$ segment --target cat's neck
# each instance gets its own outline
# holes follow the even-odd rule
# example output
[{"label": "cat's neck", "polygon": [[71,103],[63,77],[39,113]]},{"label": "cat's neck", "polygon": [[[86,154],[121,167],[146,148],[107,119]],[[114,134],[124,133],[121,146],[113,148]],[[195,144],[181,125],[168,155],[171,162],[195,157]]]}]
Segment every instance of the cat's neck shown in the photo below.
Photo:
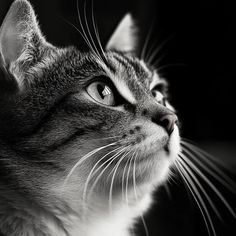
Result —
[{"label": "cat's neck", "polygon": [[[129,195],[130,198],[128,202],[125,198],[123,200],[114,198],[112,210],[109,207],[109,198],[104,196],[96,196],[89,201],[89,210],[84,213],[83,204],[78,205],[78,199],[74,205],[71,197],[65,201],[54,198],[54,196],[59,196],[59,193],[52,193],[44,191],[44,195],[35,195],[31,198],[27,193],[27,189],[22,191],[20,182],[18,190],[10,187],[17,183],[11,183],[9,179],[4,180],[0,178],[0,231],[3,235],[22,236],[20,235],[59,236],[119,236],[130,236],[129,231],[133,224],[135,219],[141,215],[147,210],[151,200],[150,194],[151,190],[145,188],[136,201],[136,196]],[[11,165],[13,160],[17,160],[13,153],[8,150],[0,149],[1,159],[11,158]],[[77,197],[83,194],[76,194]],[[26,188],[26,183],[22,185]],[[15,176],[14,180],[18,180]],[[4,148],[6,149],[6,144]]]},{"label": "cat's neck", "polygon": [[[133,225],[135,219],[146,211],[151,202],[150,194],[147,194],[135,204],[124,202],[122,203],[114,204],[114,208],[110,211],[103,212],[104,207],[100,208],[95,208],[96,204],[90,204],[94,208],[89,210],[87,215],[81,214],[82,209],[78,210],[81,212],[74,212],[68,208],[56,205],[47,210],[45,208],[34,205],[32,201],[16,197],[17,195],[5,190],[4,195],[1,195],[0,200],[0,232],[4,235],[10,235],[17,236],[21,235],[64,236],[111,236],[109,235],[118,236],[129,236],[130,227]],[[10,197],[14,195],[14,199]],[[9,198],[6,197],[8,193]]]}]

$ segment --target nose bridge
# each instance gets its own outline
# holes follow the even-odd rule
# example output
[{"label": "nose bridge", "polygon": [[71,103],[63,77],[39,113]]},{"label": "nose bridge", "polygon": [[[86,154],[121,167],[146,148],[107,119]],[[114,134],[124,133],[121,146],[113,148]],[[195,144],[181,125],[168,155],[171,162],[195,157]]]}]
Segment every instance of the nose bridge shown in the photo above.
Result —
[{"label": "nose bridge", "polygon": [[163,127],[167,132],[170,135],[174,129],[175,124],[179,121],[178,120],[177,117],[173,111],[151,99],[148,99],[150,100],[146,100],[139,108],[140,112],[140,114],[142,117],[146,117],[148,119],[152,122]]},{"label": "nose bridge", "polygon": [[145,99],[145,101],[142,101],[139,106],[138,109],[140,111],[141,115],[146,116],[151,118],[153,117],[161,119],[163,116],[168,115],[174,115],[174,112],[169,109],[166,107],[158,103],[154,98],[150,97],[148,98],[150,99]]}]

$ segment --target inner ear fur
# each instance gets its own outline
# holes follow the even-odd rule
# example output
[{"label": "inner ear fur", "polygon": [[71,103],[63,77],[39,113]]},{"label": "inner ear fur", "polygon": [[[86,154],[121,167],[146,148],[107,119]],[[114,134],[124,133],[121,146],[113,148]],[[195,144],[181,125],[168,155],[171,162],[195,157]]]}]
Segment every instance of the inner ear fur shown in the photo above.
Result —
[{"label": "inner ear fur", "polygon": [[121,51],[125,53],[135,53],[136,49],[137,49],[138,37],[138,30],[133,18],[131,14],[127,13],[120,22],[111,36],[106,46],[106,50],[112,50]]},{"label": "inner ear fur", "polygon": [[[0,80],[1,90],[5,89],[7,91],[14,91],[16,88],[21,89],[24,83],[24,71],[34,60],[35,62],[37,56],[39,56],[40,52],[46,43],[37,22],[35,13],[30,3],[26,0],[15,0],[11,6],[1,26],[0,31]],[[12,85],[12,88],[8,87]]]}]

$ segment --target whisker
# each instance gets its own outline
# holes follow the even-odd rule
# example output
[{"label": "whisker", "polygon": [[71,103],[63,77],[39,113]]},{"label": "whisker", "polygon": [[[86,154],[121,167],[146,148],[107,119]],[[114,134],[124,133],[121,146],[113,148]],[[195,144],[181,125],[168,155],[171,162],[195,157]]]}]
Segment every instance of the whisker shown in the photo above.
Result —
[{"label": "whisker", "polygon": [[101,42],[98,29],[96,22],[95,24],[94,13],[94,1],[92,0],[92,21],[95,34],[98,44],[104,58],[105,60],[106,58],[106,57],[105,53],[101,44]]},{"label": "whisker", "polygon": [[202,192],[211,206],[214,211],[218,217],[219,219],[223,221],[223,220],[219,212],[214,204],[211,200],[209,196],[201,184],[195,176],[189,167],[184,161],[185,161],[184,157],[182,155],[178,155],[182,158],[178,161],[180,161],[182,165],[187,171],[192,178],[192,179],[196,184]]},{"label": "whisker", "polygon": [[80,26],[82,30],[84,37],[85,38],[88,45],[91,50],[95,56],[96,56],[100,59],[99,55],[98,55],[91,44],[89,39],[87,35],[83,25],[82,22],[80,15],[79,5],[79,1],[78,3],[79,0],[77,0],[77,4],[76,5],[77,9],[77,13],[79,21]]},{"label": "whisker", "polygon": [[[187,140],[185,139],[184,138],[181,142],[181,144],[184,144],[192,150],[196,150],[194,151],[200,155],[201,153],[201,157],[205,157],[203,159],[207,162],[208,162],[209,165],[213,165],[214,164],[224,168],[228,171],[230,171],[234,173],[225,162],[220,160],[220,159],[215,157],[207,152],[200,148],[196,145],[195,145],[189,141],[187,142],[183,140]],[[206,158],[207,156],[207,160]]]},{"label": "whisker", "polygon": [[143,47],[141,53],[141,59],[145,61],[146,61],[147,57],[146,52],[147,54],[147,47],[150,41],[151,35],[153,30],[154,22],[155,22],[153,19],[151,26],[148,31],[148,33],[145,39]]},{"label": "whisker", "polygon": [[158,66],[158,64],[154,64],[154,66],[160,74],[161,70],[171,67],[188,66],[186,65],[188,64],[180,63],[176,63],[174,64],[166,64],[162,66]]},{"label": "whisker", "polygon": [[90,38],[90,42],[91,41],[94,48],[97,54],[98,58],[102,60],[101,56],[94,41],[88,25],[87,17],[86,8],[86,2],[87,4],[86,0],[85,0],[84,5],[84,13],[85,25]]},{"label": "whisker", "polygon": [[168,181],[167,180],[164,184],[164,188],[169,199],[171,200],[172,198],[170,189],[168,185]]},{"label": "whisker", "polygon": [[[226,175],[217,165],[213,163],[200,153],[195,150],[194,151],[194,147],[190,148],[186,143],[183,143],[181,142],[183,150],[189,157],[193,158],[194,161],[200,166],[208,173],[229,190],[234,193],[236,193],[236,186],[235,182]],[[194,154],[189,151],[195,152],[193,153],[195,154],[203,160],[201,161],[193,155]],[[201,162],[203,161],[209,165],[207,166]]]},{"label": "whisker", "polygon": [[110,187],[109,196],[109,207],[111,213],[112,210],[112,200],[113,194],[112,196],[113,187],[115,176],[115,175],[120,164],[124,159],[131,151],[130,149],[129,151],[123,154],[123,155],[112,170],[110,174],[114,171],[113,175],[112,176]]},{"label": "whisker", "polygon": [[157,63],[153,63],[153,60],[164,47],[173,37],[175,35],[172,35],[170,36],[160,44],[159,45],[151,54],[152,55],[148,55],[148,61],[147,59],[148,64],[155,64]]},{"label": "whisker", "polygon": [[153,65],[154,68],[156,68],[156,70],[158,73],[162,73],[158,70],[159,67],[160,69],[160,65],[162,61],[166,58],[167,54],[168,53],[162,53],[162,55],[158,56],[158,59],[154,62],[151,64],[149,65]]},{"label": "whisker", "polygon": [[105,169],[107,169],[112,163],[115,158],[121,154],[123,149],[122,150],[120,146],[120,150],[107,160],[103,163],[103,165],[99,167],[94,173],[93,175],[95,175],[95,172],[96,172],[100,169],[101,169],[102,166],[109,161],[110,161],[110,162],[97,177],[90,189],[88,196],[87,194],[87,190],[84,189],[83,198],[83,211],[84,213],[86,209],[85,207],[87,206],[86,201],[86,199],[90,199],[90,196],[94,190],[95,187],[98,181],[105,171]]},{"label": "whisker", "polygon": [[115,145],[119,142],[114,142],[112,143],[111,143],[107,145],[97,148],[90,152],[85,155],[81,158],[80,159],[72,168],[69,173],[65,179],[64,183],[63,184],[64,187],[68,181],[70,177],[76,169],[77,167],[78,169],[78,166],[90,157],[99,151],[104,149],[113,145]]},{"label": "whisker", "polygon": [[95,180],[93,184],[90,189],[90,193],[92,193],[97,183],[103,174],[109,167],[113,162],[116,159],[123,153],[126,148],[127,147],[123,147],[120,151],[115,154],[107,160],[98,168],[97,169],[94,173],[94,175],[108,162],[109,162],[107,166],[101,171]]},{"label": "whisker", "polygon": [[175,173],[172,171],[171,170],[170,168],[168,177],[167,181],[171,184],[171,182],[175,182],[173,183],[177,184],[176,179],[176,173]]},{"label": "whisker", "polygon": [[[123,154],[126,156],[121,156],[123,157],[118,161],[118,163],[116,163],[116,164],[111,171],[108,176],[109,179],[110,177],[112,174],[112,173],[116,167],[118,164],[119,166],[119,163],[125,158],[122,158],[125,157],[131,152],[133,151],[131,150],[130,150],[125,153]],[[128,147],[130,147],[129,145]]]},{"label": "whisker", "polygon": [[103,140],[112,139],[121,138],[121,135],[117,135],[119,136],[112,136],[103,138],[89,139],[89,141],[98,140]]},{"label": "whisker", "polygon": [[221,193],[214,185],[203,173],[199,168],[190,161],[186,157],[182,156],[182,157],[188,164],[195,172],[196,173],[202,178],[215,193],[224,204],[226,208],[227,208],[234,218],[236,218],[236,215],[232,208],[231,208],[229,203],[228,202]]},{"label": "whisker", "polygon": [[63,19],[63,20],[78,32],[85,42],[89,48],[93,51],[93,47],[92,49],[91,45],[88,40],[80,30],[73,24],[64,18]]},{"label": "whisker", "polygon": [[209,235],[211,235],[210,230],[208,223],[208,220],[214,236],[216,236],[216,234],[214,226],[208,211],[206,206],[198,191],[194,186],[194,185],[189,176],[185,170],[180,163],[181,162],[176,161],[175,164],[177,165],[175,165],[185,183],[193,197],[198,206],[199,209],[201,213],[207,229]]},{"label": "whisker", "polygon": [[124,190],[125,184],[124,186],[125,180],[125,175],[126,169],[128,165],[130,158],[130,156],[127,160],[123,169],[122,180],[122,201],[123,199],[124,194]]},{"label": "whisker", "polygon": [[86,198],[87,192],[87,190],[90,179],[91,181],[92,173],[94,176],[94,173],[93,173],[99,163],[110,154],[113,152],[117,152],[116,151],[121,149],[121,147],[119,147],[115,149],[110,151],[111,152],[106,153],[102,158],[99,158],[99,159],[95,164],[91,170],[89,174],[85,183],[85,185],[83,193],[83,201],[84,203]]},{"label": "whisker", "polygon": [[[138,155],[138,151],[136,155],[133,159],[134,159],[133,168],[133,186],[136,200],[138,200],[137,192],[136,187],[136,160]],[[146,236],[149,236],[148,228],[144,219],[143,214],[140,214],[140,217],[142,221],[144,228]]]},{"label": "whisker", "polygon": [[128,167],[126,178],[126,186],[125,191],[126,189],[125,193],[127,206],[128,204],[129,206],[128,192],[129,178],[130,171],[133,157],[134,157],[135,153],[134,151],[133,155],[131,155],[128,161],[129,162]]}]

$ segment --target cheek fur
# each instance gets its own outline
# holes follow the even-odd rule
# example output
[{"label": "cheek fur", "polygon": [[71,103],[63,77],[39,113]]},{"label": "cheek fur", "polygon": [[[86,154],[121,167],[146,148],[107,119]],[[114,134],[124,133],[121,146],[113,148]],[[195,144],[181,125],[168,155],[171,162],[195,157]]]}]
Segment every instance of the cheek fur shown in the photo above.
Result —
[{"label": "cheek fur", "polygon": [[142,183],[147,182],[156,184],[160,183],[167,178],[169,168],[177,157],[180,150],[180,140],[178,126],[177,128],[176,124],[174,130],[169,137],[166,132],[162,127],[157,125],[150,122],[143,122],[139,121],[132,125],[127,128],[122,137],[121,141],[125,144],[130,145],[130,149],[134,150],[137,154],[136,162],[137,176],[137,183]]}]

